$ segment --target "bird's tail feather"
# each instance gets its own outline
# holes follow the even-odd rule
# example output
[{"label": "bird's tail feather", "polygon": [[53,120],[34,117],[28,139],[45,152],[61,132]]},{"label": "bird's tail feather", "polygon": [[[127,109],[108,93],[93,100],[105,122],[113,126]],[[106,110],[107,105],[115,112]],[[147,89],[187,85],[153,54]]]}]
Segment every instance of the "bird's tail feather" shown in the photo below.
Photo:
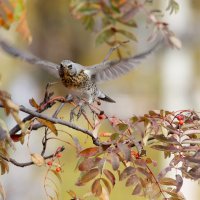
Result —
[{"label": "bird's tail feather", "polygon": [[116,103],[116,101],[115,101],[106,95],[103,97],[97,97],[100,99],[104,101],[112,103]]}]

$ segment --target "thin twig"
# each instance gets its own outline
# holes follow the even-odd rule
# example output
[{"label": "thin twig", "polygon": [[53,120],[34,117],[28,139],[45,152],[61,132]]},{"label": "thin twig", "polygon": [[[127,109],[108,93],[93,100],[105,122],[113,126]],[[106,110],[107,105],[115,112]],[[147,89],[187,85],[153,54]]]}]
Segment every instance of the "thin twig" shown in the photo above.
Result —
[{"label": "thin twig", "polygon": [[49,128],[45,128],[45,133],[44,137],[42,141],[43,148],[41,154],[43,157],[46,150],[48,138],[47,139],[48,129]]},{"label": "thin twig", "polygon": [[[64,121],[64,120],[51,117],[48,116],[44,114],[34,111],[23,106],[19,106],[19,110],[23,112],[39,118],[44,119],[51,122],[56,124],[60,124],[68,127],[81,132],[91,137],[93,141],[93,145],[94,144],[98,146],[100,146],[100,142],[99,142],[98,138],[96,138],[94,137],[92,132],[86,129],[80,127],[70,122]],[[0,103],[0,107],[3,107],[2,103],[1,105]],[[15,134],[12,132],[10,132],[10,134]]]},{"label": "thin twig", "polygon": [[[11,158],[4,157],[1,153],[0,156],[0,158],[6,161],[11,163],[16,166],[20,167],[24,167],[34,165],[35,163],[31,161],[29,162],[21,163]],[[44,156],[44,158],[43,156],[44,160],[52,158],[55,156],[55,153],[50,155],[48,156]],[[56,153],[57,154],[63,151],[64,151],[65,148],[63,147],[64,148],[60,148]]]}]

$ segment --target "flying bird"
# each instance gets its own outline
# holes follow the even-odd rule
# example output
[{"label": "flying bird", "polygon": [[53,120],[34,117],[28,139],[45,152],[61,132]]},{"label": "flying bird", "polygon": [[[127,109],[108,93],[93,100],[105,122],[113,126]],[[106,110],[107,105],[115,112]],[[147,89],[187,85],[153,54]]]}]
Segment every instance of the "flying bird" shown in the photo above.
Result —
[{"label": "flying bird", "polygon": [[150,54],[155,50],[160,42],[158,42],[152,47],[146,51],[129,58],[126,58],[118,60],[112,60],[110,61],[106,60],[101,63],[96,64],[91,66],[84,66],[80,64],[73,62],[69,60],[64,60],[59,64],[43,60],[29,53],[20,50],[10,45],[4,41],[0,41],[0,46],[4,51],[13,56],[18,57],[23,60],[27,62],[35,65],[39,65],[46,70],[47,70],[55,76],[60,77],[63,84],[67,90],[67,94],[71,94],[74,97],[78,97],[79,99],[83,99],[90,104],[99,99],[109,102],[114,103],[115,101],[108,96],[97,87],[97,83],[106,81],[114,79],[120,76],[129,72]]}]

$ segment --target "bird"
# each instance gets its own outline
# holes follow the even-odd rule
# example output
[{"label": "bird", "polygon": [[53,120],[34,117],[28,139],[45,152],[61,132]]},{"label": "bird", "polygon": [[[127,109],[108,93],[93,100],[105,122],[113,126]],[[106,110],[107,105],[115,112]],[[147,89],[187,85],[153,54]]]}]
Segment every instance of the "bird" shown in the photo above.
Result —
[{"label": "bird", "polygon": [[[40,58],[32,54],[18,49],[12,46],[8,43],[3,40],[0,40],[0,46],[2,50],[11,55],[19,58],[27,62],[35,65],[39,65],[43,68],[51,73],[58,78],[60,78],[63,84],[66,88],[66,93],[83,100],[89,104],[91,104],[95,101],[102,100],[111,103],[115,103],[115,100],[108,96],[98,87],[98,83],[118,78],[118,77],[127,73],[137,66],[142,61],[149,55],[154,52],[160,42],[160,41],[156,42],[152,47],[145,51],[134,56],[128,58],[124,58],[117,60],[107,60],[107,59],[100,63],[90,66],[84,66],[78,63],[73,62],[70,60],[64,60],[57,64]],[[113,48],[111,52],[115,49]]]}]

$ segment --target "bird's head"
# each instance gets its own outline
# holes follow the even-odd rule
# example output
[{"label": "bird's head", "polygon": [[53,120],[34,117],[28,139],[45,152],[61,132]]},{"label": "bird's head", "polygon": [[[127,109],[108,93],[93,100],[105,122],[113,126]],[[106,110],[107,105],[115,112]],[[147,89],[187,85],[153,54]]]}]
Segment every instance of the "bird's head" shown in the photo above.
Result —
[{"label": "bird's head", "polygon": [[61,60],[60,66],[61,68],[65,68],[65,69],[69,74],[71,76],[76,75],[77,71],[75,66],[76,64],[69,60],[63,60],[62,62]]}]

